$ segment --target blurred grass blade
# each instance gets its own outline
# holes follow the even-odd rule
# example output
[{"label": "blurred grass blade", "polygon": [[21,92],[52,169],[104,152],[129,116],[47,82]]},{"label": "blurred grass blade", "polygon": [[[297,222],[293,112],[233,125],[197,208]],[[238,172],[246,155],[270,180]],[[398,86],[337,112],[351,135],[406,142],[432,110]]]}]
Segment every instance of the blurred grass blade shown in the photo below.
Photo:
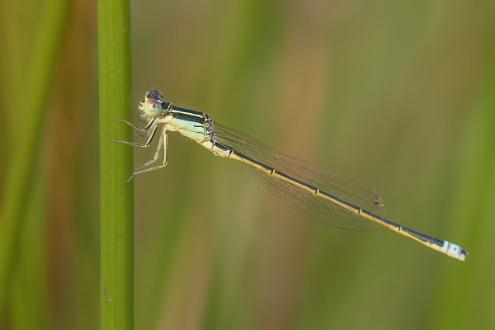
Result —
[{"label": "blurred grass blade", "polygon": [[101,329],[133,329],[134,318],[133,301],[133,185],[125,183],[132,171],[133,161],[131,148],[110,142],[113,138],[132,140],[130,129],[116,122],[114,118],[128,118],[130,114],[131,77],[130,58],[130,6],[128,0],[99,0],[98,5],[98,34],[100,131],[100,215],[101,227],[100,277]]},{"label": "blurred grass blade", "polygon": [[49,304],[50,298],[48,284],[48,267],[47,248],[48,231],[46,218],[39,215],[45,213],[47,195],[45,194],[47,178],[38,175],[33,181],[31,194],[26,202],[26,213],[24,217],[24,222],[23,229],[21,234],[23,238],[19,245],[19,249],[17,265],[13,282],[11,303],[12,307],[12,318],[15,329],[22,330],[48,329],[53,328],[51,317],[52,305]]},{"label": "blurred grass blade", "polygon": [[22,102],[15,103],[18,113],[22,113],[22,124],[17,129],[16,145],[12,149],[12,158],[8,161],[6,181],[4,190],[5,194],[3,216],[0,226],[0,321],[5,311],[7,298],[11,287],[13,270],[15,266],[14,262],[24,215],[26,197],[29,193],[33,172],[32,167],[36,160],[36,154],[39,144],[43,121],[46,111],[46,104],[51,85],[56,60],[61,44],[62,34],[64,30],[68,11],[68,0],[54,0],[46,2],[39,24],[38,32],[35,43],[32,48],[32,55],[30,68],[25,87],[22,91]]},{"label": "blurred grass blade", "polygon": [[431,329],[474,328],[493,328],[488,326],[489,322],[494,323],[490,304],[481,303],[477,304],[472,303],[483,296],[493,297],[494,288],[485,284],[492,281],[495,268],[492,263],[483,261],[493,259],[492,239],[495,228],[493,220],[493,202],[495,194],[495,152],[495,113],[493,109],[495,105],[495,96],[492,92],[495,83],[487,84],[492,87],[474,111],[473,120],[468,131],[465,155],[463,159],[458,202],[454,204],[455,212],[464,226],[462,232],[466,237],[466,245],[470,247],[473,259],[471,267],[460,267],[454,271],[450,267],[444,276],[442,285],[438,295],[437,308]]}]

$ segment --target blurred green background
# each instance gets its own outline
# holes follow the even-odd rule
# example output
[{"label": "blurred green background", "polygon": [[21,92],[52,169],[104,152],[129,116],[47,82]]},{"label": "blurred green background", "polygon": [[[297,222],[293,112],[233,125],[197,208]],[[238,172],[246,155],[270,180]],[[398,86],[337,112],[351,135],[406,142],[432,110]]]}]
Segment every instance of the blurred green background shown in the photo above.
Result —
[{"label": "blurred green background", "polygon": [[[136,235],[135,296],[136,329],[494,329],[495,259],[492,243],[495,232],[495,4],[489,1],[313,1],[217,0],[157,1],[146,0],[132,3],[133,99],[137,102],[148,88],[158,88],[175,104],[209,113],[215,120],[248,133],[284,152],[306,160],[376,189],[385,202],[388,216],[407,226],[460,244],[471,253],[467,263],[455,261],[384,230],[367,233],[338,230],[311,220],[289,208],[263,188],[240,164],[219,159],[182,137],[171,136],[169,143],[169,166],[164,170],[138,176],[135,182]],[[99,221],[97,68],[95,3],[82,0],[69,1],[56,51],[44,61],[35,61],[40,30],[54,0],[26,1],[3,0],[1,7],[0,163],[1,201],[5,200],[9,163],[23,137],[24,122],[30,118],[31,76],[43,68],[47,73],[45,112],[37,123],[42,129],[31,169],[30,188],[23,201],[24,213],[18,239],[5,319],[0,321],[1,329],[96,329],[99,325]],[[150,153],[141,150],[135,155],[137,165],[150,157]]]}]

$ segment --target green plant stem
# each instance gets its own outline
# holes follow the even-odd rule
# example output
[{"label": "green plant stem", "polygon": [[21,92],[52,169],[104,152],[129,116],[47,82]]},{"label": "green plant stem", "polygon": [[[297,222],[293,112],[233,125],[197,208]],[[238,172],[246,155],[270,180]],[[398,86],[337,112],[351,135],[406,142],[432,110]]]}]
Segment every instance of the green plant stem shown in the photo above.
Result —
[{"label": "green plant stem", "polygon": [[22,125],[17,126],[16,143],[11,149],[13,153],[7,165],[8,166],[4,191],[5,195],[3,206],[3,218],[0,224],[0,323],[3,318],[10,289],[12,285],[12,278],[24,215],[26,197],[30,192],[31,179],[34,172],[32,167],[36,162],[36,152],[39,146],[40,137],[46,112],[46,105],[54,72],[56,60],[61,44],[63,31],[65,29],[69,0],[52,0],[45,4],[45,10],[39,23],[39,29],[32,50],[32,55],[25,86],[19,93],[23,97],[13,96],[16,101],[17,112],[22,115]]},{"label": "green plant stem", "polygon": [[100,184],[101,222],[100,287],[101,329],[133,329],[134,318],[133,299],[133,267],[134,263],[133,228],[133,185],[125,183],[132,171],[133,162],[132,149],[127,146],[110,142],[115,139],[132,139],[131,130],[114,119],[129,118],[131,108],[130,97],[131,93],[130,42],[130,6],[128,0],[99,0],[98,5],[98,29],[100,136]]}]

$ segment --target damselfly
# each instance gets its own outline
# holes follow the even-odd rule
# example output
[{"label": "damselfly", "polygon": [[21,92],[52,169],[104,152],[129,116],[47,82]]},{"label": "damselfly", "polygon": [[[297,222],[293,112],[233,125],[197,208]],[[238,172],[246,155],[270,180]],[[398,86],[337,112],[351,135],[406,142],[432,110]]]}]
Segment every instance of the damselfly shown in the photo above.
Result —
[{"label": "damselfly", "polygon": [[[167,132],[176,132],[198,143],[217,156],[239,161],[247,165],[254,174],[276,195],[297,208],[321,221],[343,228],[363,229],[372,226],[381,226],[453,258],[464,261],[469,253],[456,244],[421,233],[387,219],[383,215],[383,202],[371,189],[365,188],[332,174],[318,171],[300,160],[278,153],[245,134],[217,123],[207,114],[179,107],[165,101],[159,91],[149,90],[138,106],[142,118],[147,124],[141,128],[127,121],[125,123],[135,129],[137,133],[145,137],[145,143],[138,143],[127,141],[116,141],[136,147],[149,147],[155,136],[159,134],[158,144],[152,159],[135,169],[129,180],[135,175],[165,167],[167,163]],[[163,161],[156,166],[161,149],[163,152]]]}]

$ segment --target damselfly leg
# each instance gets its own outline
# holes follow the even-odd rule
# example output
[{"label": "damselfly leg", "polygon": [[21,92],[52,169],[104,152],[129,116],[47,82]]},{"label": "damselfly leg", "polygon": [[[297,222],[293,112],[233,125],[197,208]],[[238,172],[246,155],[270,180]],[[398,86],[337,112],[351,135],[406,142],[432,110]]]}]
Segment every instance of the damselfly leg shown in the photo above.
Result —
[{"label": "damselfly leg", "polygon": [[[163,127],[153,158],[136,168],[134,170],[127,182],[131,181],[135,175],[163,168],[167,165],[168,156],[167,154],[168,140],[166,132],[166,127]],[[159,154],[161,149],[163,149],[163,161],[161,165],[154,166],[148,167],[154,163],[158,160]]]},{"label": "damselfly leg", "polygon": [[140,147],[145,148],[149,147],[149,146],[153,139],[157,129],[158,125],[155,120],[154,122],[153,120],[148,128],[143,128],[143,129],[146,133],[145,138],[146,136],[146,140],[144,144],[142,143],[138,143],[131,141],[117,140],[113,140],[113,142],[115,142],[130,145],[136,147]]},{"label": "damselfly leg", "polygon": [[145,127],[140,128],[142,127],[137,126],[133,123],[126,120],[120,119],[114,119],[117,121],[125,124],[129,126],[135,130],[136,131],[142,133],[147,133],[149,129],[155,120],[156,119],[151,119],[150,122],[149,120],[145,126]]},{"label": "damselfly leg", "polygon": [[[152,158],[140,166],[136,167],[133,172],[127,181],[128,183],[133,179],[135,175],[163,168],[167,165],[167,151],[168,141],[166,132],[166,128],[167,127],[163,126],[157,146],[154,154]],[[134,147],[149,147],[155,136],[158,126],[155,120],[150,120],[145,127],[141,128],[128,121],[124,120],[118,120],[121,122],[131,127],[136,131],[144,133],[144,137],[146,137],[145,143],[139,143],[128,141],[118,140],[114,140],[113,142],[125,144],[130,145]],[[163,149],[163,161],[161,165],[149,167],[158,160],[160,151]]]}]

